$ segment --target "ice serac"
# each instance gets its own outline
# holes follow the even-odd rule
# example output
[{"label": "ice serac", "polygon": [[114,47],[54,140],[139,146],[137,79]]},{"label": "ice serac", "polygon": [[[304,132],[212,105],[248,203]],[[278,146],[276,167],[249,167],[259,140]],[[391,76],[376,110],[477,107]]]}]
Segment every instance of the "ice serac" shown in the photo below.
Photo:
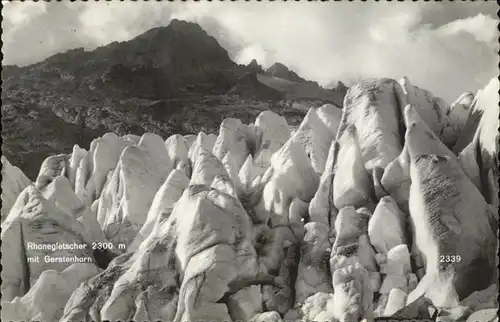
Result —
[{"label": "ice serac", "polygon": [[74,145],[73,148],[69,162],[68,167],[67,176],[69,181],[71,185],[75,191],[76,193],[76,185],[75,187],[76,182],[77,172],[79,167],[82,160],[83,159],[87,158],[88,154],[88,151],[79,147],[78,145]]},{"label": "ice serac", "polygon": [[389,295],[388,294],[387,304],[384,311],[383,315],[386,316],[390,316],[394,314],[400,310],[404,307],[406,303],[406,299],[407,295],[404,291],[399,288],[396,287],[391,289]]},{"label": "ice serac", "polygon": [[474,101],[474,94],[470,92],[466,92],[461,95],[451,104],[450,109],[449,118],[458,134],[463,131],[468,118],[470,113],[470,111]]},{"label": "ice serac", "polygon": [[184,162],[189,162],[189,150],[188,145],[185,139],[179,134],[171,135],[165,142],[165,146],[167,151],[168,156],[173,167],[177,167],[179,163]]},{"label": "ice serac", "polygon": [[229,151],[234,159],[235,170],[239,171],[250,152],[248,141],[248,128],[238,119],[229,118],[224,120],[221,124],[219,134],[213,148],[214,155],[220,160],[224,158]]},{"label": "ice serac", "polygon": [[[273,285],[263,285],[262,290],[262,295],[265,307],[269,310],[278,312],[280,315],[284,315],[293,308],[294,280],[297,273],[297,267],[299,262],[300,250],[298,244],[293,242],[288,247],[286,241],[281,247],[284,251],[283,259],[279,266],[278,274]],[[283,231],[285,230],[281,227],[273,230]]]},{"label": "ice serac", "polygon": [[395,201],[391,197],[387,196],[380,200],[372,216],[369,221],[368,228],[368,232],[371,244],[378,253],[386,253],[393,247],[398,245],[407,243],[406,230],[406,215],[399,208]]},{"label": "ice serac", "polygon": [[[59,208],[52,200],[45,199],[40,190],[31,184],[19,196],[8,217],[2,224],[2,232],[1,236],[2,242],[2,300],[12,301],[16,296],[23,297],[34,284],[42,272],[48,269],[54,269],[58,271],[62,271],[73,263],[75,259],[82,259],[90,263],[95,263],[92,251],[92,236],[79,221],[75,219],[73,214],[66,213],[64,207]],[[39,249],[43,244],[58,245],[78,245],[73,249]],[[69,262],[65,259],[73,260]]]},{"label": "ice serac", "polygon": [[[91,150],[93,159],[92,163],[93,165],[92,172],[93,186],[95,190],[93,193],[92,200],[99,198],[108,175],[110,171],[114,170],[119,160],[119,158],[122,152],[126,147],[131,145],[130,142],[112,133],[107,133],[91,143],[96,147]],[[143,145],[146,141],[144,135],[142,139]]]},{"label": "ice serac", "polygon": [[263,193],[263,199],[266,211],[271,214],[271,225],[274,226],[278,224],[288,224],[288,210],[294,197],[296,197],[303,201],[309,202],[312,199],[317,188],[319,179],[312,166],[310,161],[301,145],[291,138],[283,147],[272,156],[271,163],[271,177],[265,186]]},{"label": "ice serac", "polygon": [[76,321],[87,321],[89,320],[96,321],[100,320],[100,311],[104,303],[113,289],[113,285],[121,275],[126,271],[126,267],[130,265],[129,261],[133,253],[126,253],[116,258],[110,264],[106,270],[82,283],[79,286],[70,296],[64,308],[63,314],[60,321],[65,322]]},{"label": "ice serac", "polygon": [[325,170],[321,176],[319,185],[314,197],[311,201],[309,207],[309,216],[312,221],[321,222],[333,227],[337,211],[334,204],[333,195],[333,187],[335,160],[335,155],[338,151],[339,145],[337,141],[333,140],[329,149],[327,160],[325,166]]},{"label": "ice serac", "polygon": [[129,253],[137,250],[141,243],[150,235],[158,221],[163,220],[169,217],[176,203],[181,198],[183,191],[189,186],[189,180],[181,170],[174,169],[169,175],[157,192],[149,209],[146,221],[131,244],[128,248]]},{"label": "ice serac", "polygon": [[[372,79],[363,81],[349,89],[344,100],[344,110],[336,139],[340,140],[348,129],[354,127],[361,155],[361,160],[355,162],[361,162],[376,186],[379,184],[383,171],[389,163],[401,153],[402,145],[400,123],[401,110],[399,98],[400,87],[393,79]],[[342,149],[342,142],[339,149]]]},{"label": "ice serac", "polygon": [[60,154],[58,155],[50,156],[44,160],[40,168],[39,173],[35,182],[35,186],[39,189],[42,189],[52,182],[53,179],[59,176],[65,176],[68,167],[70,156],[65,154]]},{"label": "ice serac", "polygon": [[305,224],[305,235],[301,247],[301,255],[298,270],[297,280],[295,283],[295,307],[301,307],[308,297],[318,292],[333,293],[333,289],[329,272],[328,260],[331,250],[331,245],[328,238],[329,232],[329,227],[323,223],[313,222]]},{"label": "ice serac", "polygon": [[[388,165],[382,177],[382,186],[387,193],[396,201],[401,210],[408,213],[411,180],[410,175],[410,161],[408,149],[408,143],[406,140],[403,149],[400,155]],[[439,138],[426,122],[422,119],[421,114],[415,106],[408,104],[405,108],[403,118],[405,124],[411,124],[418,123],[422,131],[425,132],[426,138],[420,142],[414,141],[414,150],[418,145],[419,152],[433,154],[437,146],[439,150],[452,158],[456,157]],[[428,145],[429,139],[435,143]]]},{"label": "ice serac", "polygon": [[369,176],[363,165],[363,160],[362,153],[359,146],[358,133],[355,126],[349,126],[343,133],[342,137],[338,141],[340,146],[338,154],[334,178],[333,179],[333,190],[334,206],[338,209],[348,206],[361,207],[366,206],[372,203],[372,198],[374,194],[373,187]]},{"label": "ice serac", "polygon": [[159,136],[155,134],[149,133],[145,133],[141,138],[139,142],[138,147],[143,148],[154,160],[163,165],[168,169],[172,171],[172,164],[170,160],[170,157],[164,143],[164,140]]},{"label": "ice serac", "polygon": [[128,246],[147,219],[147,214],[156,193],[167,177],[172,169],[163,140],[158,136],[146,134],[141,138],[139,145],[126,147],[121,154],[119,162],[102,193],[98,207],[98,220],[104,231],[107,238],[115,244],[124,244]]},{"label": "ice serac", "polygon": [[274,112],[269,111],[265,111],[260,113],[255,122],[255,130],[259,136],[258,142],[254,158],[255,165],[259,167],[266,168],[271,164],[271,156],[283,146],[289,139],[291,135],[289,127],[285,119]]},{"label": "ice serac", "polygon": [[381,181],[382,188],[395,200],[400,208],[404,211],[408,211],[408,204],[410,187],[411,183],[410,176],[410,162],[406,142],[403,149],[398,157],[389,163],[384,172]]},{"label": "ice serac", "polygon": [[238,162],[231,152],[229,151],[224,156],[221,161],[229,176],[229,180],[224,178],[223,181],[230,182],[234,190],[235,196],[242,196],[245,192],[245,191],[239,177],[239,173],[237,163]]},{"label": "ice serac", "polygon": [[344,207],[340,211],[336,219],[335,225],[336,237],[330,256],[330,268],[332,276],[332,284],[334,289],[333,302],[334,302],[333,313],[335,318],[341,321],[357,321],[361,319],[372,305],[373,299],[373,292],[377,291],[379,275],[376,271],[375,259],[375,255],[369,242],[367,228],[368,230],[369,212],[365,209],[361,209],[357,211],[352,207]]},{"label": "ice serac", "polygon": [[318,292],[310,297],[308,297],[297,316],[294,318],[290,318],[287,320],[292,320],[319,321],[323,322],[332,321],[340,321],[335,316],[334,310],[336,309],[335,304],[335,298],[333,294],[329,293]]},{"label": "ice serac", "polygon": [[335,221],[337,210],[334,205],[333,200],[333,181],[334,175],[330,174],[325,177],[321,178],[318,189],[315,195],[311,201],[309,205],[309,216],[311,221],[320,222],[332,226]]},{"label": "ice serac", "polygon": [[[460,167],[458,160],[428,128],[424,122],[414,117],[415,109],[409,105],[405,109],[405,118],[409,120],[406,138],[411,163],[410,168],[411,182],[409,206],[411,218],[414,226],[415,243],[425,258],[425,274],[418,286],[409,296],[408,303],[424,292],[438,306],[452,306],[457,304],[458,300],[475,291],[489,286],[496,274],[495,263],[496,240],[493,213],[481,194]],[[458,261],[445,260],[452,257],[461,257]],[[469,216],[472,212],[476,216]]]},{"label": "ice serac", "polygon": [[369,275],[366,269],[357,262],[353,262],[352,265],[343,266],[338,268],[332,273],[332,277],[334,289],[333,300],[334,305],[332,315],[339,320],[343,322],[352,321],[359,321],[371,304],[373,294],[373,290],[370,290]]},{"label": "ice serac", "polygon": [[208,151],[212,151],[214,144],[215,140],[214,142],[212,136],[208,136],[203,132],[199,132],[194,141],[190,146],[188,152],[188,156],[190,161],[193,166],[196,161],[196,157],[198,156],[200,148]]},{"label": "ice serac", "polygon": [[262,298],[261,289],[260,285],[252,285],[241,289],[234,294],[230,295],[227,303],[229,314],[233,320],[249,321],[256,315],[262,314],[263,310],[262,303]]},{"label": "ice serac", "polygon": [[317,113],[322,122],[330,129],[330,131],[336,134],[341,121],[342,115],[342,109],[332,104],[325,104],[317,109]]},{"label": "ice serac", "polygon": [[213,151],[213,149],[217,140],[218,136],[212,133],[211,133],[206,136],[206,148],[211,151]]},{"label": "ice serac", "polygon": [[254,161],[253,156],[249,154],[245,162],[242,166],[238,173],[238,177],[244,191],[248,192],[252,189],[254,180],[260,175],[264,172],[262,168],[259,168],[254,165]]},{"label": "ice serac", "polygon": [[[425,123],[426,123],[436,136],[447,146],[451,148],[458,139],[459,127],[456,127],[450,116],[450,106],[442,99],[433,95],[428,91],[413,85],[412,85],[407,77],[404,77],[399,80],[403,93],[399,92],[398,98],[400,103],[400,108],[403,110],[406,105],[412,105]],[[407,127],[409,125],[405,123]]]},{"label": "ice serac", "polygon": [[20,193],[28,186],[32,184],[32,183],[29,179],[18,167],[11,165],[9,161],[2,154],[1,158],[2,168],[2,179],[1,186],[2,190],[1,195],[1,199],[2,203],[1,208],[1,218],[2,222],[6,218]]},{"label": "ice serac", "polygon": [[[70,161],[70,173],[67,175],[73,185],[75,193],[79,199],[86,203],[91,202],[91,193],[94,189],[93,184],[93,180],[91,180],[92,164],[92,152],[88,152],[83,149],[74,149],[74,152],[79,152],[75,155],[72,154]],[[75,166],[74,177],[74,184],[72,183],[73,173],[72,169],[73,165]]]},{"label": "ice serac", "polygon": [[[30,290],[23,297],[17,297],[9,302],[2,300],[2,306],[1,317],[3,321],[29,321],[34,320],[44,322],[58,321],[62,316],[65,304],[72,293],[80,284],[88,279],[93,277],[99,273],[100,269],[92,264],[79,263],[73,264],[62,271],[58,271],[51,269],[43,271]],[[50,298],[50,302],[46,300]]]},{"label": "ice serac", "polygon": [[189,134],[182,137],[185,139],[188,150],[189,150],[196,140],[197,138],[197,136],[193,134]]},{"label": "ice serac", "polygon": [[495,78],[490,81],[486,87],[478,91],[462,134],[454,149],[458,153],[461,164],[467,174],[475,183],[488,203],[497,208],[499,204],[498,197],[498,190],[499,190],[497,178],[499,174],[498,171],[499,134],[498,129],[500,124],[498,119],[499,111],[498,101],[499,101],[498,91],[500,87],[499,80]]},{"label": "ice serac", "polygon": [[302,239],[305,234],[305,228],[304,223],[308,217],[308,213],[309,203],[303,201],[296,197],[292,201],[289,208],[289,226],[293,233],[299,240]]},{"label": "ice serac", "polygon": [[[229,313],[242,312],[237,308],[244,308],[246,303],[254,303],[251,290],[248,295],[244,290],[248,280],[254,280],[258,270],[257,256],[251,242],[252,234],[252,226],[248,216],[237,199],[217,190],[197,185],[186,189],[169,217],[157,221],[151,235],[143,242],[135,253],[125,254],[115,259],[105,271],[80,287],[73,295],[66,307],[62,321],[71,321],[75,319],[112,320],[162,320],[173,321],[222,320],[233,321]],[[246,312],[254,315],[261,312]],[[227,296],[231,300],[223,300]]]},{"label": "ice serac", "polygon": [[325,113],[322,115],[325,121],[322,120],[319,115],[317,109],[311,108],[306,115],[298,129],[293,135],[293,139],[300,143],[303,147],[311,161],[312,166],[316,173],[322,174],[324,170],[330,145],[336,133],[325,123],[329,120],[324,118],[329,115]]},{"label": "ice serac", "polygon": [[210,151],[202,149],[198,149],[198,154],[195,158],[196,162],[193,164],[193,172],[190,181],[189,185],[192,186],[198,185],[205,186],[209,186],[213,183],[214,179],[218,176],[222,177],[230,181],[229,175],[227,171],[222,162],[213,155]]},{"label": "ice serac", "polygon": [[75,145],[70,156],[65,173],[73,189],[82,202],[90,206],[93,202],[99,198],[110,174],[116,167],[120,156],[124,148],[128,146],[135,145],[135,142],[125,136],[120,138],[115,134],[111,133],[107,133],[102,136],[92,141],[89,151],[82,149]]},{"label": "ice serac", "polygon": [[376,255],[380,271],[383,275],[379,291],[380,296],[377,303],[377,307],[373,314],[376,316],[390,316],[403,309],[406,305],[406,300],[409,292],[413,291],[417,285],[418,280],[416,275],[412,274],[411,259],[411,255],[407,244],[399,244],[390,249],[387,253],[379,253]]},{"label": "ice serac", "polygon": [[90,239],[94,242],[105,242],[107,241],[103,232],[97,220],[95,213],[90,210],[90,208],[79,199],[71,188],[70,183],[66,177],[60,176],[54,179],[48,186],[41,190],[42,196],[47,200],[52,202],[61,210],[65,213],[71,216],[80,223],[82,224]]},{"label": "ice serac", "polygon": [[262,272],[270,274],[275,283],[262,286],[262,297],[265,308],[270,311],[275,311],[284,316],[294,305],[294,291],[300,255],[300,242],[304,233],[302,220],[306,215],[309,201],[317,188],[318,179],[302,146],[291,138],[288,142],[271,157],[271,165],[262,176],[261,183],[253,197],[256,201],[251,204],[249,213],[252,213],[252,220],[256,224],[256,250],[259,255],[259,266]]}]

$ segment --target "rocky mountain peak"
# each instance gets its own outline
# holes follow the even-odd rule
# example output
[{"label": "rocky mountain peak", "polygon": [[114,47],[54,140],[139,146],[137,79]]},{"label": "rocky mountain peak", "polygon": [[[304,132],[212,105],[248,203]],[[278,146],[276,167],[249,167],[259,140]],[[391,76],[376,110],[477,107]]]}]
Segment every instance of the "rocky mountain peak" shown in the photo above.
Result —
[{"label": "rocky mountain peak", "polygon": [[265,71],[267,75],[284,79],[295,82],[306,82],[306,80],[293,71],[283,64],[278,62],[276,62],[268,68]]},{"label": "rocky mountain peak", "polygon": [[252,59],[252,60],[247,66],[252,72],[257,73],[264,73],[263,67],[258,63],[256,59]]},{"label": "rocky mountain peak", "polygon": [[[93,139],[107,132],[114,132],[122,135],[130,133],[139,135],[149,132],[164,136],[176,133],[186,134],[201,131],[215,132],[222,117],[235,116],[244,120],[256,116],[259,111],[252,111],[249,106],[264,106],[268,108],[271,100],[280,113],[291,112],[287,120],[294,124],[296,116],[304,116],[306,111],[290,107],[286,100],[302,100],[300,104],[311,104],[315,107],[330,101],[340,107],[344,94],[328,93],[313,84],[303,83],[302,79],[281,65],[276,65],[278,72],[274,77],[266,77],[262,67],[255,61],[246,66],[234,63],[226,51],[215,38],[209,35],[196,23],[173,19],[168,25],[151,29],[128,41],[114,42],[91,51],[80,48],[57,54],[41,62],[24,67],[6,66],[2,73],[3,84],[2,99],[3,133],[3,152],[14,165],[20,167],[31,179],[36,176],[41,162],[51,152],[62,153],[77,144],[86,149]],[[249,73],[254,73],[253,77],[244,77]],[[294,79],[302,83],[292,83]]]},{"label": "rocky mountain peak", "polygon": [[231,68],[234,64],[230,59],[226,50],[222,48],[215,38],[207,34],[198,24],[181,20],[173,19],[167,26],[154,28],[142,34],[130,41],[126,43],[129,51],[135,56],[143,56],[151,61],[146,62],[156,67],[162,67],[180,64],[185,68],[184,64],[191,64],[195,65],[206,64],[219,65]]}]

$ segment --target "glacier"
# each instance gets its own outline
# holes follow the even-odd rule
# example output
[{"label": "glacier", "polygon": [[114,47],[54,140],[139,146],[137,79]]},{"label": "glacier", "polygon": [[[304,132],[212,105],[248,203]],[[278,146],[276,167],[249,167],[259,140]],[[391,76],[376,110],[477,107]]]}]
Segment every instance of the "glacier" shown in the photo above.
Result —
[{"label": "glacier", "polygon": [[[498,79],[493,80],[475,94],[465,93],[450,105],[426,90],[412,85],[407,77],[397,80],[386,78],[364,80],[348,89],[342,109],[330,104],[310,109],[298,129],[290,128],[283,116],[264,110],[251,125],[234,118],[222,120],[218,134],[173,135],[165,139],[155,134],[119,136],[110,132],[93,141],[88,151],[75,145],[71,153],[49,156],[41,165],[36,182],[32,182],[2,155],[2,320],[73,321],[291,321],[351,322],[386,317],[433,319],[437,321],[473,321],[496,317],[498,284],[497,234],[498,224]],[[83,245],[77,249],[33,249],[27,245],[57,243]],[[42,260],[46,258],[91,257],[92,263],[64,261],[55,263]]]}]

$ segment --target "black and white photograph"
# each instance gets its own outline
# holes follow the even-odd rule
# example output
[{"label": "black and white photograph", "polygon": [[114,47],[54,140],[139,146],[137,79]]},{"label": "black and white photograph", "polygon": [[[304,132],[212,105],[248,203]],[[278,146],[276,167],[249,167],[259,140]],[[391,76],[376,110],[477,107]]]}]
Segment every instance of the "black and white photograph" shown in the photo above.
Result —
[{"label": "black and white photograph", "polygon": [[379,321],[498,322],[499,300],[499,48],[499,6],[496,1],[310,1],[303,0],[193,1],[111,0],[103,1],[26,1],[2,1],[1,190],[1,321],[10,322],[366,322]]}]

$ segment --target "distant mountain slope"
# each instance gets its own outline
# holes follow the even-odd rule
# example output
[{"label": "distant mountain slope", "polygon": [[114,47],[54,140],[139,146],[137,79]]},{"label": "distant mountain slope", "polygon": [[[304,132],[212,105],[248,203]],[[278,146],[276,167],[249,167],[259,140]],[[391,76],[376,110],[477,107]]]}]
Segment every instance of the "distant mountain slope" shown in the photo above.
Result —
[{"label": "distant mountain slope", "polygon": [[252,71],[239,78],[236,85],[231,89],[229,93],[238,95],[245,98],[260,100],[279,100],[284,99],[286,95],[284,91],[279,88],[274,87],[261,81],[261,76],[256,73]]},{"label": "distant mountain slope", "polygon": [[265,72],[266,75],[287,80],[294,82],[304,83],[306,80],[290,69],[281,63],[275,63],[269,67]]},{"label": "distant mountain slope", "polygon": [[347,88],[343,92],[339,92],[325,89],[312,82],[295,82],[285,79],[263,75],[258,75],[259,82],[279,91],[283,93],[286,99],[314,99],[332,103],[339,107],[342,107],[343,101]]},{"label": "distant mountain slope", "polygon": [[[2,124],[3,152],[14,165],[19,166],[31,179],[36,176],[41,161],[49,154],[69,153],[74,143],[86,148],[91,140],[105,132],[114,132],[121,135],[131,133],[140,135],[148,131],[166,137],[173,133],[188,133],[202,131],[214,132],[218,130],[220,120],[231,115],[244,119],[255,114],[247,110],[249,106],[273,105],[276,111],[286,111],[288,104],[278,102],[304,96],[317,106],[324,98],[322,94],[316,97],[313,90],[304,91],[300,86],[289,86],[288,89],[255,79],[248,79],[248,73],[256,71],[250,66],[238,65],[231,60],[226,50],[197,24],[173,19],[167,27],[154,28],[129,41],[117,42],[89,51],[80,48],[57,54],[41,62],[26,67],[4,66],[2,73]],[[244,91],[234,91],[235,85],[253,83],[253,87],[247,85]]]},{"label": "distant mountain slope", "polygon": [[289,69],[281,63],[274,63],[271,67],[264,71],[260,65],[254,60],[246,67],[251,70],[243,76],[237,79],[236,84],[229,93],[235,93],[243,97],[264,100],[279,100],[283,99],[294,100],[318,100],[327,103],[331,103],[339,107],[343,106],[343,99],[348,89],[342,82],[338,82],[334,88],[329,90],[321,87],[315,82],[305,80]]}]

